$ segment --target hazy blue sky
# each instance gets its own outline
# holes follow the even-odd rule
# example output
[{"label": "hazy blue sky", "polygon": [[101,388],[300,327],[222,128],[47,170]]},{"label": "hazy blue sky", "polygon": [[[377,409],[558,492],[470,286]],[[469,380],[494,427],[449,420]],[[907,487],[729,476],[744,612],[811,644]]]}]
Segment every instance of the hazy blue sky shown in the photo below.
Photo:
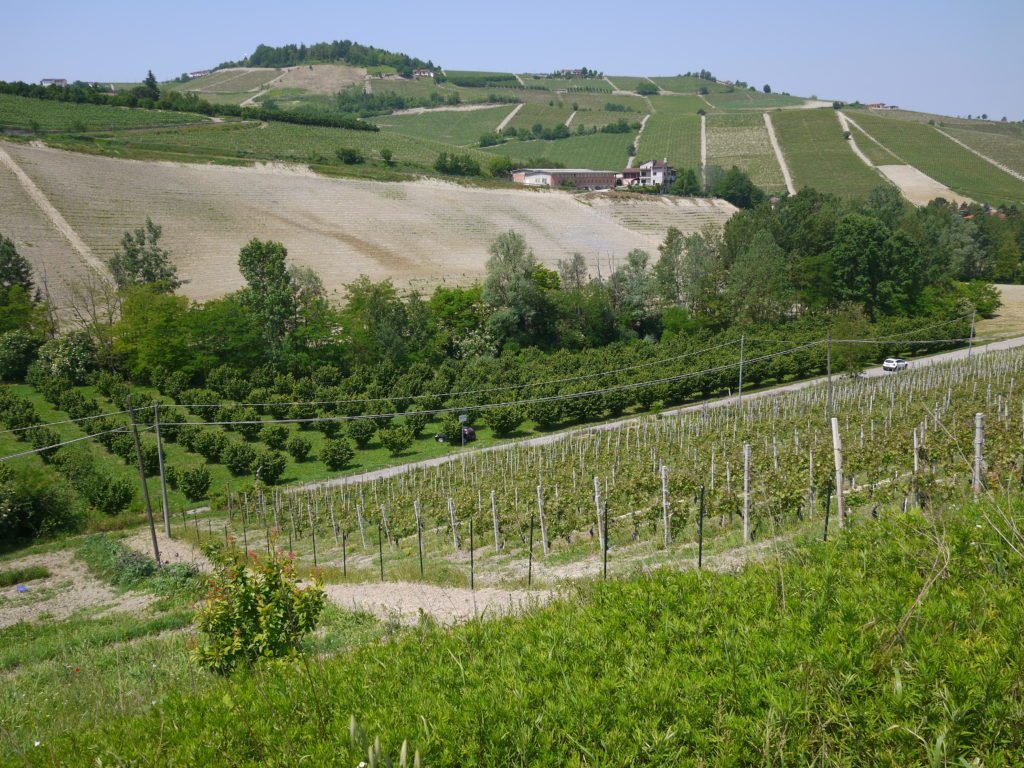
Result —
[{"label": "hazy blue sky", "polygon": [[44,4],[5,2],[0,14],[7,31],[0,52],[0,79],[35,81],[47,76],[89,80],[137,80],[151,67],[162,80],[248,54],[258,43],[312,42],[346,38],[418,56],[450,68],[533,71],[585,65],[612,74],[673,74],[706,67],[722,79],[741,79],[799,95],[887,102],[924,111],[1024,118],[1024,0],[989,0],[985,3],[945,0],[860,0],[848,2],[637,0],[618,2],[563,0],[458,3],[441,0],[362,2],[339,0],[218,2],[139,0],[52,1]]}]

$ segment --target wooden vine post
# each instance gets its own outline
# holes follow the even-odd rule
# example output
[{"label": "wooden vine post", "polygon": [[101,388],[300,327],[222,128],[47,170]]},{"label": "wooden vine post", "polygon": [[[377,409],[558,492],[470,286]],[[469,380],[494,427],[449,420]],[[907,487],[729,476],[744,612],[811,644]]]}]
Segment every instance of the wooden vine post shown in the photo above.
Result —
[{"label": "wooden vine post", "polygon": [[493,489],[490,494],[493,524],[494,546],[496,552],[501,549],[500,530],[498,513],[497,508],[496,493]]},{"label": "wooden vine post", "polygon": [[661,468],[662,500],[663,512],[663,524],[664,534],[663,539],[664,545],[667,549],[671,543],[670,520],[670,508],[668,478],[668,469],[666,465],[662,463]]},{"label": "wooden vine post", "polygon": [[751,451],[749,443],[744,443],[743,448],[744,469],[743,488],[743,513],[742,517],[743,527],[743,543],[749,543],[750,539],[749,519],[750,515],[750,503],[751,499],[750,488],[750,463]]},{"label": "wooden vine post", "polygon": [[839,428],[838,418],[832,416],[831,421],[831,427],[834,453],[835,471],[835,483],[837,520],[839,528],[843,528],[845,524],[845,502],[843,488],[843,456],[842,443]]},{"label": "wooden vine post", "polygon": [[605,545],[604,538],[604,530],[602,526],[602,513],[601,502],[600,483],[599,478],[595,475],[593,479],[594,485],[594,498],[597,520],[598,534],[600,547],[603,549]]},{"label": "wooden vine post", "polygon": [[546,525],[546,516],[544,510],[544,504],[543,499],[542,486],[538,485],[536,489],[537,497],[538,516],[540,525],[542,552],[546,557],[548,554],[549,548]]},{"label": "wooden vine post", "polygon": [[975,499],[981,494],[984,485],[983,466],[984,422],[984,414],[979,412],[975,416],[974,458],[972,486]]},{"label": "wooden vine post", "polygon": [[162,567],[154,519],[141,451],[141,443],[139,438],[134,408],[131,403],[131,396],[129,395],[127,404],[131,423],[131,428],[146,512],[149,525],[154,556],[158,568]]},{"label": "wooden vine post", "polygon": [[457,528],[457,524],[453,499],[449,495],[447,502],[450,522],[453,538],[453,546],[457,551],[460,547],[460,543]]},{"label": "wooden vine post", "polygon": [[165,534],[171,539],[171,528],[169,516],[169,507],[165,471],[163,446],[160,427],[160,406],[159,402],[154,402],[154,427],[157,446],[159,475],[161,490],[162,511]]}]

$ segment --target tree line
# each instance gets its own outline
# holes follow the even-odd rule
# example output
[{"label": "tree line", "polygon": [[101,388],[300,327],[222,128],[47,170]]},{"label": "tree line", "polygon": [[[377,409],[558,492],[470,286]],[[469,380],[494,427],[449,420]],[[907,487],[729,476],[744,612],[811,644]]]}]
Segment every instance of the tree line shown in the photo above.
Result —
[{"label": "tree line", "polygon": [[411,74],[414,69],[437,69],[431,61],[347,40],[337,40],[312,44],[288,44],[280,46],[258,45],[250,55],[236,62],[226,62],[219,65],[218,69],[229,67],[264,67],[277,68],[315,63],[343,62],[358,67],[389,66],[401,74]]}]

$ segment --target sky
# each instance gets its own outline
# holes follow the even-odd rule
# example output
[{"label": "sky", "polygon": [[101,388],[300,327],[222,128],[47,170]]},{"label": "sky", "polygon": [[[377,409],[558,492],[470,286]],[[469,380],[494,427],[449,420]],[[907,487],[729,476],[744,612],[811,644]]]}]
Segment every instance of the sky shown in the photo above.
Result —
[{"label": "sky", "polygon": [[445,68],[529,72],[586,66],[613,75],[670,75],[707,68],[720,79],[741,80],[802,96],[895,104],[908,109],[951,115],[979,115],[1024,120],[1024,0],[989,0],[983,5],[949,0],[763,1],[630,0],[626,2],[559,0],[502,2],[295,0],[289,2],[184,0],[110,1],[51,0],[44,7],[6,0],[0,14],[7,31],[0,53],[0,80],[37,81],[44,77],[121,82],[140,80],[150,68],[161,80],[246,56],[258,43],[277,44],[347,39],[429,59]]}]

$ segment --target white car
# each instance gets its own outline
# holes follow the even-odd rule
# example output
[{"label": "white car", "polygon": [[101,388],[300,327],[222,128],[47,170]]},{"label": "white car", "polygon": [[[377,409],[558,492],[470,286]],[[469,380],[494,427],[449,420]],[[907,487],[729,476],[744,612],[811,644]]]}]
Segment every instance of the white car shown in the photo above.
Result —
[{"label": "white car", "polygon": [[882,364],[882,370],[889,372],[894,372],[906,369],[908,367],[908,363],[905,359],[899,358],[886,358]]}]

